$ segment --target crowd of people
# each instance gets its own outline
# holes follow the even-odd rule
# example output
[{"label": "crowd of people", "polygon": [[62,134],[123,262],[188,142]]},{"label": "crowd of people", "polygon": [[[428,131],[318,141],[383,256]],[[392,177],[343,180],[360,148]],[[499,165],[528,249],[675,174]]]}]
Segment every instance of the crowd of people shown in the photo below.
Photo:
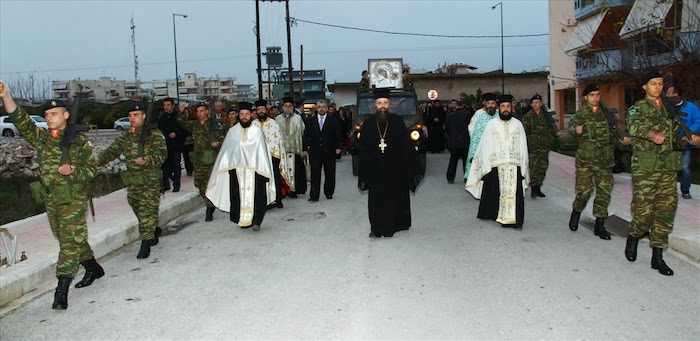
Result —
[{"label": "crowd of people", "polygon": [[[149,118],[145,107],[133,102],[126,111],[132,128],[120,135],[107,149],[95,156],[86,137],[69,120],[71,114],[63,100],[48,100],[41,108],[50,130],[37,129],[28,114],[11,99],[8,85],[0,80],[0,97],[5,111],[21,133],[36,150],[42,178],[30,186],[36,200],[45,203],[49,221],[60,248],[56,271],[58,283],[54,296],[53,309],[68,309],[68,289],[81,264],[86,269],[83,279],[75,284],[76,288],[87,287],[106,273],[95,259],[88,242],[85,215],[87,203],[87,183],[95,176],[98,166],[122,156],[128,168],[120,174],[128,190],[127,200],[138,220],[141,243],[137,258],[149,258],[152,246],[159,242],[158,212],[161,192],[180,190],[183,157],[187,175],[192,177],[206,206],[205,221],[212,221],[216,209],[227,212],[230,220],[241,228],[260,231],[267,209],[283,209],[283,199],[309,194],[308,202],[320,201],[322,172],[324,197],[331,201],[335,192],[336,162],[352,129],[351,118],[322,99],[315,104],[313,115],[305,116],[303,102],[287,97],[280,99],[281,107],[269,106],[267,101],[241,102],[226,109],[222,102],[186,104],[167,98],[157,119]],[[689,145],[700,145],[700,112],[694,104],[684,100],[682,88],[665,85],[663,75],[652,71],[641,82],[646,97],[636,102],[628,112],[627,129],[622,129],[600,103],[601,89],[597,84],[588,84],[583,91],[584,104],[569,122],[568,134],[577,140],[575,198],[569,223],[570,230],[577,231],[580,216],[595,188],[593,213],[596,218],[594,234],[605,241],[611,239],[605,227],[613,184],[614,146],[632,145],[633,216],[624,252],[626,259],[636,261],[638,241],[648,234],[653,251],[651,267],[664,275],[674,275],[661,256],[672,230],[678,199],[675,180],[680,170],[682,196],[689,199]],[[441,153],[447,145],[450,155],[446,178],[453,184],[460,159],[465,189],[479,200],[477,219],[493,220],[507,228],[522,229],[524,224],[524,191],[529,188],[532,199],[546,197],[542,191],[552,141],[563,134],[543,107],[541,97],[535,93],[525,110],[516,111],[513,96],[483,93],[481,108],[474,110],[459,100],[451,100],[446,111],[437,100],[423,106],[430,153]],[[391,112],[390,89],[374,88],[373,114],[365,120],[360,129],[358,189],[368,191],[369,238],[387,238],[411,226],[410,191],[415,191],[420,180],[418,158],[402,118]],[[679,108],[685,115],[671,115]]]}]

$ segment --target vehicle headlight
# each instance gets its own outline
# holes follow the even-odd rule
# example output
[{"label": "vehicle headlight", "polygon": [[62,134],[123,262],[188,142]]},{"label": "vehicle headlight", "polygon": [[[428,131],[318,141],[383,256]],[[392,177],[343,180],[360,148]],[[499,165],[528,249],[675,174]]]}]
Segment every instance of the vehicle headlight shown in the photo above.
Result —
[{"label": "vehicle headlight", "polygon": [[410,138],[414,141],[418,141],[420,137],[420,133],[416,130],[415,130],[410,133]]}]

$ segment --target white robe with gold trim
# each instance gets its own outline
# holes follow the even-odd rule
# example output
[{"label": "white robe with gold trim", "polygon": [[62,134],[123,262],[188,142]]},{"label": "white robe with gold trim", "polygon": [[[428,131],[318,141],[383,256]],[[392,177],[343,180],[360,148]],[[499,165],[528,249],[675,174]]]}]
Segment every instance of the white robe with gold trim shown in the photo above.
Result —
[{"label": "white robe with gold trim", "polygon": [[258,126],[252,125],[245,129],[238,123],[229,130],[223,142],[210,176],[207,188],[206,195],[217,208],[226,212],[230,212],[230,179],[229,170],[235,169],[239,181],[240,209],[239,226],[251,226],[254,210],[255,178],[256,173],[270,180],[266,185],[267,205],[275,201],[276,191],[272,163],[263,132]]},{"label": "white robe with gold trim", "polygon": [[497,222],[505,224],[511,224],[516,222],[517,166],[521,169],[523,191],[528,188],[529,180],[529,171],[528,167],[529,161],[526,136],[522,123],[515,118],[505,121],[497,117],[487,123],[477,148],[471,166],[465,187],[475,198],[480,199],[483,187],[483,177],[491,172],[493,168],[498,168],[500,194],[498,215]]},{"label": "white robe with gold trim", "polygon": [[288,117],[283,114],[278,115],[275,120],[278,123],[282,138],[282,145],[285,151],[286,172],[287,176],[285,178],[292,192],[296,192],[296,180],[295,176],[296,172],[296,157],[297,155],[301,156],[303,151],[303,137],[305,126],[303,119],[300,115],[293,114]]},{"label": "white robe with gold trim", "polygon": [[[279,126],[275,120],[269,117],[263,122],[257,119],[253,120],[252,125],[255,125],[262,129],[265,137],[269,154],[273,157],[280,159],[280,166],[279,166],[281,174],[288,185],[290,181],[287,172],[287,167],[286,152],[283,144],[282,143],[282,137]],[[274,179],[270,180],[274,183]]]}]

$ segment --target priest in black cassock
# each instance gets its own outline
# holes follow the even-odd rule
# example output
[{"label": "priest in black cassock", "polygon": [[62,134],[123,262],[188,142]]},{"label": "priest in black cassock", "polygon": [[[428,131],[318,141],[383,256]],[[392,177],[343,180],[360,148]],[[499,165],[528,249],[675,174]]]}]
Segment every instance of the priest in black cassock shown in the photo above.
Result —
[{"label": "priest in black cassock", "polygon": [[376,111],[374,115],[366,119],[362,126],[359,141],[359,157],[360,155],[358,186],[360,190],[369,190],[368,206],[371,229],[370,238],[392,237],[395,232],[408,229],[411,225],[411,216],[409,190],[415,192],[417,184],[416,171],[418,162],[417,153],[411,143],[406,125],[400,117],[389,112],[389,89],[378,88],[374,90]]},{"label": "priest in black cassock", "polygon": [[524,202],[523,191],[528,185],[529,181],[527,140],[522,123],[516,119],[512,119],[512,95],[500,95],[498,99],[498,116],[488,122],[483,132],[475,153],[467,179],[466,188],[474,197],[480,200],[477,218],[497,221],[504,227],[522,229],[524,217]]}]

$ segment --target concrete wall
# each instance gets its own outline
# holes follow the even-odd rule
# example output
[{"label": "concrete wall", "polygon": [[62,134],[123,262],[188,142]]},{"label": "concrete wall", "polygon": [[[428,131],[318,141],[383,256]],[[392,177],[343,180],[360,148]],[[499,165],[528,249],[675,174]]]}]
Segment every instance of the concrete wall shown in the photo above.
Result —
[{"label": "concrete wall", "polygon": [[[501,74],[465,74],[455,75],[433,74],[426,74],[424,75],[413,75],[412,78],[419,100],[427,99],[427,94],[429,90],[433,89],[437,91],[439,95],[438,99],[443,101],[452,99],[459,98],[461,93],[472,94],[476,94],[477,90],[481,89],[482,93],[489,92],[501,92]],[[547,72],[531,72],[533,73],[511,74],[505,74],[505,92],[511,94],[518,100],[525,99],[529,99],[537,93],[546,97],[548,93],[547,78]]]}]

